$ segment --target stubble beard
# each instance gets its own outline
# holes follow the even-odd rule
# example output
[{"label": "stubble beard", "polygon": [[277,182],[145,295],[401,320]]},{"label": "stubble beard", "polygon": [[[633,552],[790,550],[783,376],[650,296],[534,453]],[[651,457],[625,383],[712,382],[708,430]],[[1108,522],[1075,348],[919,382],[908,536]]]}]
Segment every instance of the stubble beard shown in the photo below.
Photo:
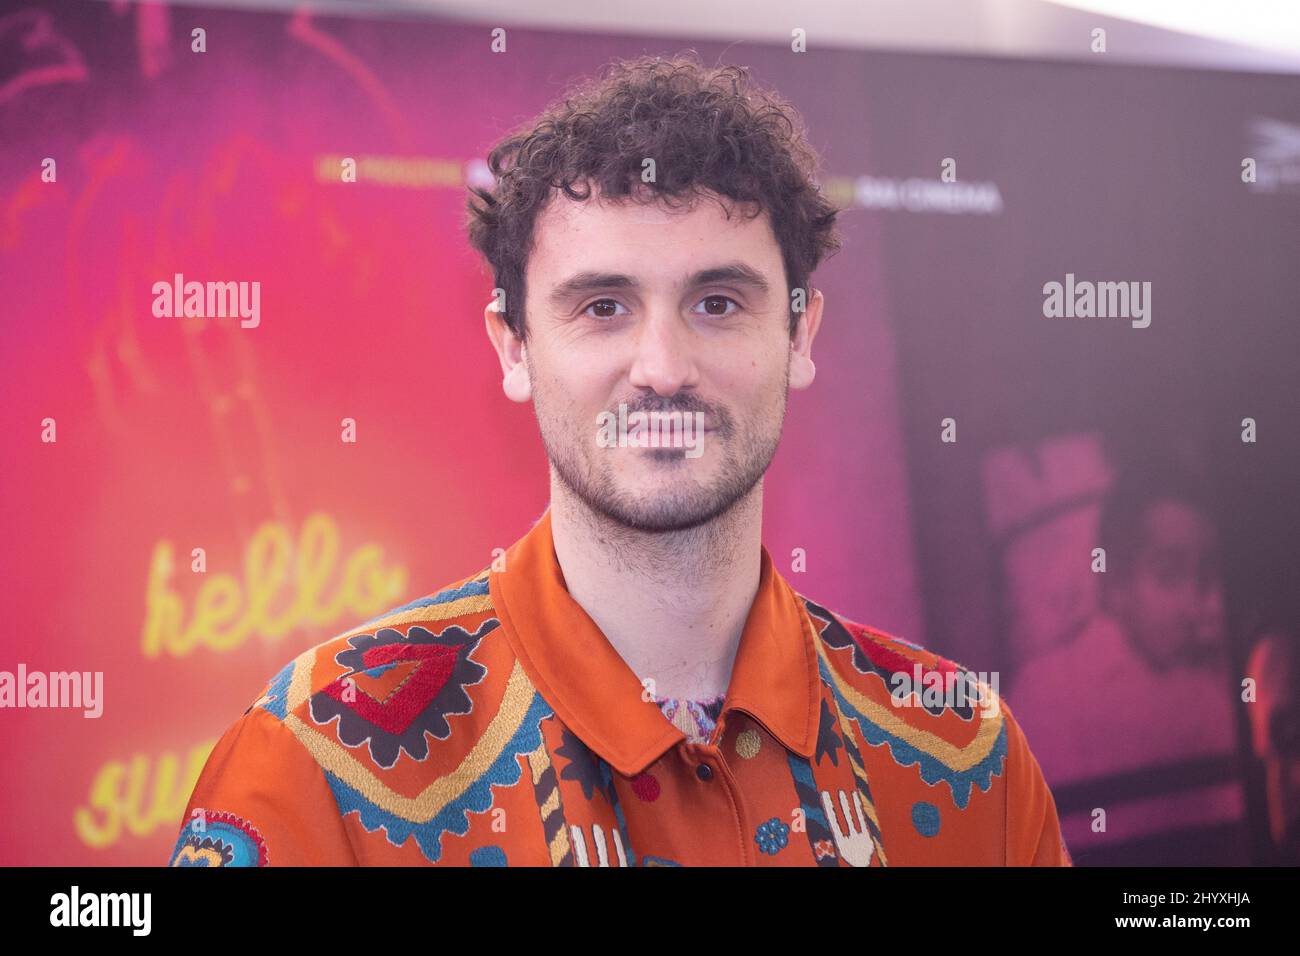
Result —
[{"label": "stubble beard", "polygon": [[[775,429],[767,435],[755,435],[750,429],[740,434],[733,419],[719,408],[712,413],[713,431],[701,437],[706,443],[721,444],[727,449],[717,477],[704,488],[692,479],[674,477],[673,471],[685,471],[695,459],[685,459],[683,449],[600,448],[597,444],[594,417],[590,429],[577,432],[567,429],[567,422],[553,422],[541,408],[537,408],[539,427],[550,464],[560,483],[602,523],[613,523],[629,530],[652,533],[680,532],[706,525],[727,513],[750,493],[769,467],[778,445],[786,407],[784,390]],[[646,456],[645,468],[662,468],[669,488],[647,498],[618,489],[609,456],[614,454]],[[676,465],[656,465],[650,458],[671,456],[684,459]],[[557,441],[556,434],[566,436]]]}]

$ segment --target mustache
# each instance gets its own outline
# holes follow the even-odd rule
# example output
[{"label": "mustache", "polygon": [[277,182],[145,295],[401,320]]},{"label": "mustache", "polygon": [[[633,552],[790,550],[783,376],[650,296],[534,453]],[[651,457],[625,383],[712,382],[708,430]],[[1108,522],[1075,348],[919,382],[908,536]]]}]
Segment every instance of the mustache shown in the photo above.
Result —
[{"label": "mustache", "polygon": [[678,412],[685,414],[703,413],[710,428],[729,435],[733,424],[731,417],[725,410],[706,403],[693,396],[683,395],[664,398],[659,397],[647,398],[643,397],[635,400],[616,403],[610,411],[611,415],[617,415],[619,404],[625,405],[629,415],[639,412],[660,414]]}]

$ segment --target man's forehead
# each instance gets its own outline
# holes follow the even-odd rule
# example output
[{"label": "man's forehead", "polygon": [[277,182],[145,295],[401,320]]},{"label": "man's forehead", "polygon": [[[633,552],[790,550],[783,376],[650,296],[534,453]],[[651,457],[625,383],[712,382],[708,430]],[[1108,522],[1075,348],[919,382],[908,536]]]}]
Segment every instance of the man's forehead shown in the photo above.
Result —
[{"label": "man's forehead", "polygon": [[[734,203],[710,193],[674,199],[672,208],[661,199],[604,198],[595,190],[588,200],[575,200],[561,194],[552,197],[536,219],[529,270],[540,267],[552,273],[573,271],[575,250],[580,248],[584,257],[583,268],[626,271],[633,264],[636,272],[674,274],[697,268],[701,254],[714,258],[723,248],[731,253],[727,258],[744,258],[758,268],[779,264],[780,253],[766,214],[756,206]],[[609,259],[601,264],[590,260],[591,255]]]}]

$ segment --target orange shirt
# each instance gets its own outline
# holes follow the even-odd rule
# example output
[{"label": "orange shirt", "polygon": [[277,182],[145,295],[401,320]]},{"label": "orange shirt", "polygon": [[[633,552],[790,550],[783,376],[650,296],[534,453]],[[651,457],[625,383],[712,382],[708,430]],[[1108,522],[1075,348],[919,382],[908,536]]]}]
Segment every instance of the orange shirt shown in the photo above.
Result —
[{"label": "orange shirt", "polygon": [[762,550],[760,584],[739,644],[723,709],[708,743],[693,743],[664,714],[627,664],[567,591],[552,543],[549,512],[504,555],[504,571],[486,570],[306,651],[279,672],[215,747],[195,787],[171,859],[172,865],[248,865],[695,866],[1069,865],[1052,795],[1006,702],[898,705],[891,676],[958,672],[960,666],[906,642],[844,619],[796,593]]}]

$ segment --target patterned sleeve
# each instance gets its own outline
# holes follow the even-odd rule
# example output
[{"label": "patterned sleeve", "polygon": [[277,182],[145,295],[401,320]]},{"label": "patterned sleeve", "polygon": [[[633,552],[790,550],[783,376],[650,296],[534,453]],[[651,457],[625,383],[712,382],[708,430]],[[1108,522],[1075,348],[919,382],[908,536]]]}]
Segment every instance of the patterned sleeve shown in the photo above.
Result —
[{"label": "patterned sleeve", "polygon": [[264,866],[268,865],[337,866],[357,864],[325,772],[276,715],[255,705],[223,734],[204,766],[185,811],[180,832],[170,858],[169,866]]},{"label": "patterned sleeve", "polygon": [[1025,735],[1005,701],[1001,699],[1008,737],[1006,826],[1007,844],[1007,864],[1011,866],[1073,866],[1072,860],[1062,835],[1055,802],[1038,762],[1030,749]]}]

